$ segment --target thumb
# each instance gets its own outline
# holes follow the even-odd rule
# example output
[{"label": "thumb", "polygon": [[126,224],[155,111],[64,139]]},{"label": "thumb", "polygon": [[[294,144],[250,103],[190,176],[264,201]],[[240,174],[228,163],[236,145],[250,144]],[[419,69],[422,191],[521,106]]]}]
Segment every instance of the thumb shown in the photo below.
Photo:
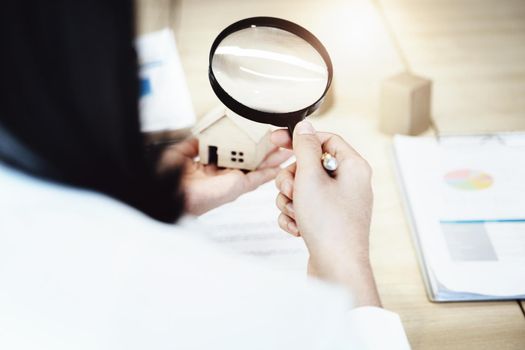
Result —
[{"label": "thumb", "polygon": [[303,120],[297,124],[294,130],[293,141],[293,149],[296,159],[298,171],[322,171],[320,158],[322,154],[322,146],[320,141],[316,134],[315,130],[310,122]]}]

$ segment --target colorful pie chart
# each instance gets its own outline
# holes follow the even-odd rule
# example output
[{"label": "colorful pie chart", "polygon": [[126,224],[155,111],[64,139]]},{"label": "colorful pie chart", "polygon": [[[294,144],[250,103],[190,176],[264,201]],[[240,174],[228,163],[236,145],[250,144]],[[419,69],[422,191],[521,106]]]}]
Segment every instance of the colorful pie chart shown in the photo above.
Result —
[{"label": "colorful pie chart", "polygon": [[445,179],[446,183],[452,187],[457,189],[473,191],[486,189],[492,186],[494,182],[493,177],[488,174],[481,171],[474,170],[468,169],[461,169],[450,172],[445,175]]}]

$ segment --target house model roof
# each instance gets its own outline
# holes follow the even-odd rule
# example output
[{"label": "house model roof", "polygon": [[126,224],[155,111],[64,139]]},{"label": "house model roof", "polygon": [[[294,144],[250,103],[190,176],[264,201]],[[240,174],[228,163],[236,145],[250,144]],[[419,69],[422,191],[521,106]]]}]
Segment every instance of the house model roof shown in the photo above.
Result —
[{"label": "house model roof", "polygon": [[240,116],[223,106],[218,106],[212,110],[201,119],[193,129],[193,133],[196,135],[203,132],[217,122],[223,118],[228,118],[251,138],[254,142],[258,142],[265,136],[269,129],[267,125],[251,121]]}]

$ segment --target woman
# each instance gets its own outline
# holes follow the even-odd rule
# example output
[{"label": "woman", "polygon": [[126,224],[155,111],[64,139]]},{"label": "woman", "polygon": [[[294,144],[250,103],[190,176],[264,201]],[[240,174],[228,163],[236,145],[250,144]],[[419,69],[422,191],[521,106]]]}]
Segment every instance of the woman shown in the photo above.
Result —
[{"label": "woman", "polygon": [[[272,151],[262,168],[249,174],[202,167],[190,162],[196,148],[192,140],[168,149],[156,163],[144,156],[137,114],[137,65],[133,49],[132,6],[127,1],[96,0],[79,2],[48,2],[28,1],[5,4],[0,15],[0,33],[4,49],[0,57],[2,80],[0,119],[0,348],[5,349],[174,349],[288,349],[409,348],[397,315],[381,309],[368,258],[368,237],[372,199],[369,165],[344,141],[336,135],[316,132],[308,122],[298,123],[292,144],[298,162],[278,173],[278,165],[288,154]],[[211,243],[173,223],[186,209],[191,213],[200,214],[262,184],[276,176],[280,227],[305,241],[310,254],[308,270],[311,279],[299,282],[287,273],[271,272],[254,260],[226,255]],[[335,154],[341,164],[334,178],[329,177],[319,163],[322,150]],[[292,148],[291,141],[284,130],[271,135],[276,146]]]}]

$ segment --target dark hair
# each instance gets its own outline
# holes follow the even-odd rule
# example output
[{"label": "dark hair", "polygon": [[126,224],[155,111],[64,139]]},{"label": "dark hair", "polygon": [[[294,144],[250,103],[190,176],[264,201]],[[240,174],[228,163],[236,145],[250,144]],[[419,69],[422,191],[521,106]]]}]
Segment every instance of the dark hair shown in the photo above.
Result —
[{"label": "dark hair", "polygon": [[180,186],[181,168],[158,177],[154,165],[146,159],[138,115],[138,83],[137,60],[133,45],[134,35],[133,2],[121,0],[47,1],[30,0],[25,1],[10,1],[2,5],[0,13],[0,40],[2,47],[0,59],[0,156],[3,161],[31,174],[72,185],[96,190],[114,197],[157,219],[168,222],[174,222],[184,210]]}]

